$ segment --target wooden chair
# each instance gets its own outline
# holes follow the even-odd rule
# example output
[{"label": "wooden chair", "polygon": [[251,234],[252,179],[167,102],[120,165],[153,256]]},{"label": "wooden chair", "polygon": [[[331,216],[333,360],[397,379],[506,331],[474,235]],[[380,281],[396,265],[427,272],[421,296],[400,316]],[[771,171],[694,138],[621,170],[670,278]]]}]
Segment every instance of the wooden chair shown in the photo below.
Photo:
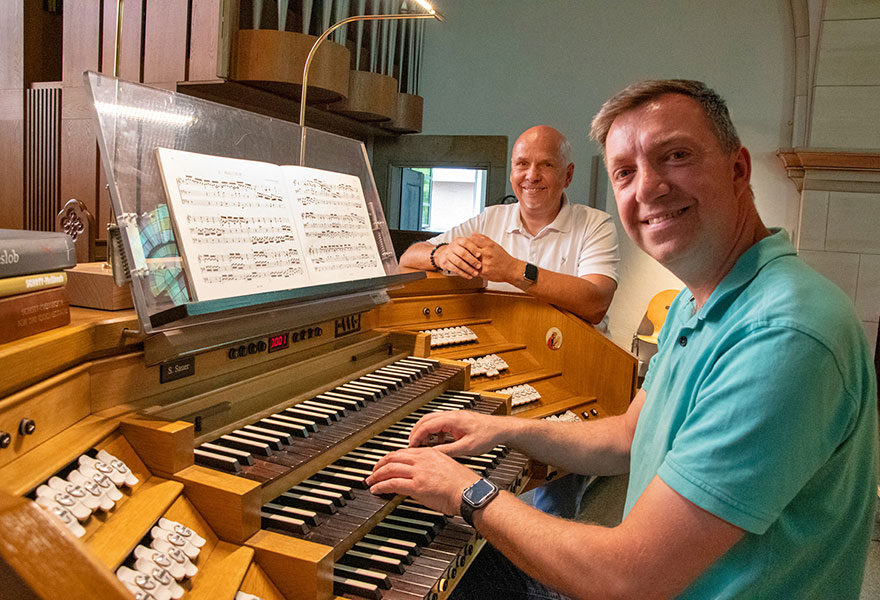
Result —
[{"label": "wooden chair", "polygon": [[659,333],[665,321],[671,304],[680,290],[668,289],[655,294],[650,301],[645,314],[637,330],[633,335],[631,350],[640,360],[639,377],[641,378],[646,370],[648,361],[656,352]]}]

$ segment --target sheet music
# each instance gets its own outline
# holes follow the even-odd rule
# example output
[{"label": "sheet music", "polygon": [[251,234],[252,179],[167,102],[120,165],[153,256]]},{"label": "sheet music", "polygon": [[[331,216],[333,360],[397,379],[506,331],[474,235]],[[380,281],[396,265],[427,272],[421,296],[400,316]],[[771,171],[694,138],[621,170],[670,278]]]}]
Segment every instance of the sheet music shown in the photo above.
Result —
[{"label": "sheet music", "polygon": [[[195,299],[201,301],[384,275],[358,177],[299,167],[281,167],[267,163],[205,155],[160,148],[158,153],[173,223]],[[301,193],[304,201],[296,200]]]},{"label": "sheet music", "polygon": [[300,231],[306,263],[314,283],[323,283],[384,276],[385,272],[377,248],[359,177],[304,167],[281,167],[291,188],[291,207],[295,215],[295,220],[301,227]]}]

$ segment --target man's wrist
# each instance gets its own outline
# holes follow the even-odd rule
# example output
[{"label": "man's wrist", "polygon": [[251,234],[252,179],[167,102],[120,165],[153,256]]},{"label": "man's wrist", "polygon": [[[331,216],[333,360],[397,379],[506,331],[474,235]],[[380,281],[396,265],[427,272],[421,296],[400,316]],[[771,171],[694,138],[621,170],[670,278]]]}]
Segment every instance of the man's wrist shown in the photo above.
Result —
[{"label": "man's wrist", "polygon": [[449,244],[445,242],[441,242],[432,248],[429,255],[429,262],[432,268],[437,271],[443,270],[437,265],[437,260],[439,260],[439,256],[437,256],[438,251],[444,246]]},{"label": "man's wrist", "polygon": [[533,264],[526,261],[517,260],[515,270],[510,283],[521,290],[526,291],[537,282],[538,274],[538,267]]}]

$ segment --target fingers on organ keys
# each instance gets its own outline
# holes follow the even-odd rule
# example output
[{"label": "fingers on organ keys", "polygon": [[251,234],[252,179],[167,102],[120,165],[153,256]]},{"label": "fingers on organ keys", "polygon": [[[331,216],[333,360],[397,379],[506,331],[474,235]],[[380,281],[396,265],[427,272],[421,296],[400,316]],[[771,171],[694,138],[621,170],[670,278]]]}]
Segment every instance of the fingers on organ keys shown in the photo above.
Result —
[{"label": "fingers on organ keys", "polygon": [[[408,498],[340,559],[334,567],[334,591],[337,595],[353,598],[434,598],[446,591],[464,570],[474,551],[476,532],[459,517],[446,517]],[[503,489],[518,489],[522,482],[528,458],[518,453],[508,454],[504,451],[505,459],[488,477]],[[407,552],[409,561],[400,556],[401,550]],[[398,551],[388,552],[389,547]]]},{"label": "fingers on organ keys", "polygon": [[323,428],[332,428],[335,423],[346,423],[346,418],[371,402],[375,401],[434,370],[438,362],[433,360],[411,357],[397,361],[321,394],[200,445],[194,450],[195,460],[198,464],[233,473],[240,473],[242,468],[252,466],[256,458],[268,458],[291,446],[297,438],[308,438]]},{"label": "fingers on organ keys", "polygon": [[[263,528],[278,530],[321,543],[334,545],[343,539],[385,505],[386,500],[374,496],[367,491],[366,479],[378,461],[388,453],[407,447],[411,428],[422,416],[431,412],[473,408],[480,395],[464,392],[445,392],[433,400],[376,436],[366,441],[317,473],[310,478],[262,507]],[[504,454],[504,449],[499,447],[483,455],[456,459],[482,475],[495,466]],[[316,493],[314,487],[324,484],[323,494]],[[343,490],[350,490],[349,498],[339,498]],[[355,499],[355,506],[347,506],[346,499]]]}]

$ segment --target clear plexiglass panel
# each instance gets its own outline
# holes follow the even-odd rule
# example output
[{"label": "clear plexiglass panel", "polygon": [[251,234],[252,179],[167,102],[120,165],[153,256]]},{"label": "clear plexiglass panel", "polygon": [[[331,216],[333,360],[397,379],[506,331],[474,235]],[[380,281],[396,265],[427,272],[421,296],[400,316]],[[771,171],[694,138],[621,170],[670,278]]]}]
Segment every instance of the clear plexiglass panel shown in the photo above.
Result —
[{"label": "clear plexiglass panel", "polygon": [[296,124],[169,91],[136,84],[88,71],[85,76],[92,99],[98,138],[111,199],[132,276],[133,299],[144,331],[149,333],[222,318],[228,312],[315,301],[323,297],[369,294],[410,278],[400,274],[364,145],[359,141],[308,128],[305,166],[357,176],[361,182],[385,276],[290,290],[199,302],[194,301],[174,234],[155,149],[169,148],[204,154],[260,161],[281,165],[296,165],[299,159],[301,130]]}]

